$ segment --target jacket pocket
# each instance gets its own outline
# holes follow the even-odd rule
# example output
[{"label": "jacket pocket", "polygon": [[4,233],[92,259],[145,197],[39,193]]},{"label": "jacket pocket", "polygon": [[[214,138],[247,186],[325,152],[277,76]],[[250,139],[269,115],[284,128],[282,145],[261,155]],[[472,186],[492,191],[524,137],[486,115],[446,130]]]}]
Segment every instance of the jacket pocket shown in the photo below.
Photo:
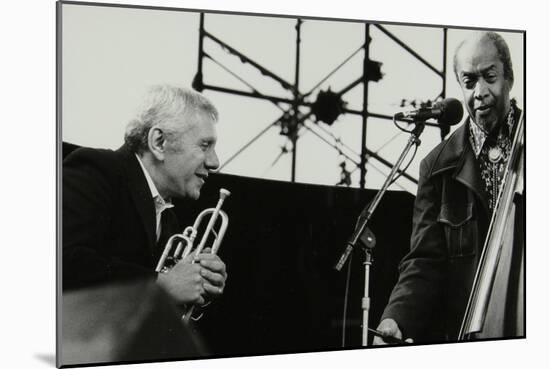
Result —
[{"label": "jacket pocket", "polygon": [[475,254],[477,238],[477,222],[474,214],[473,203],[469,203],[460,205],[452,204],[442,204],[440,212],[437,219],[444,229],[449,257],[453,258],[471,256]]}]

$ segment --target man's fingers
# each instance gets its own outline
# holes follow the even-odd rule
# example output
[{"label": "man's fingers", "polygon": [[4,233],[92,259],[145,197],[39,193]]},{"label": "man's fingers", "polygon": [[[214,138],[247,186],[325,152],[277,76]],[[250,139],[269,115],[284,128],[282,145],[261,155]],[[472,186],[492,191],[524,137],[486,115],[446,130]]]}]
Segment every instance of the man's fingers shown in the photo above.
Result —
[{"label": "man's fingers", "polygon": [[211,295],[221,295],[223,292],[223,287],[215,286],[205,282],[204,287],[205,292]]},{"label": "man's fingers", "polygon": [[384,334],[385,335],[389,336],[393,336],[396,332],[396,330],[392,327],[380,327],[379,326],[378,331]]},{"label": "man's fingers", "polygon": [[200,294],[196,300],[195,299],[195,304],[199,305],[203,305],[205,302],[205,300],[203,296],[201,295]]},{"label": "man's fingers", "polygon": [[374,337],[373,341],[373,345],[386,345],[388,344],[379,337]]},{"label": "man's fingers", "polygon": [[227,277],[227,273],[226,271],[225,264],[218,259],[216,260],[207,260],[201,259],[200,262],[200,266],[216,274],[218,274],[224,277],[225,278]]},{"label": "man's fingers", "polygon": [[388,338],[380,337],[376,336],[373,341],[373,344],[378,345],[384,345],[394,343],[390,338],[395,338],[401,340],[403,336],[401,331],[396,321],[390,318],[386,318],[378,325],[377,329],[381,334]]},{"label": "man's fingers", "polygon": [[220,287],[222,287],[224,283],[225,278],[221,275],[217,273],[212,272],[205,268],[201,268],[200,275],[206,280],[213,285]]}]

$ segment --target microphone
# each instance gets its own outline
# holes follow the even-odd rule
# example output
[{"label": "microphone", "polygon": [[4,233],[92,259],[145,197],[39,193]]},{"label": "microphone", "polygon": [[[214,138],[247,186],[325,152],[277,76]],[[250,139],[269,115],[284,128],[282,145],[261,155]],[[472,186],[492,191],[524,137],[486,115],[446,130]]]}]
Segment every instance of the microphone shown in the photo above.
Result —
[{"label": "microphone", "polygon": [[435,118],[440,125],[451,126],[457,124],[462,120],[463,114],[463,107],[461,102],[454,98],[447,98],[436,103],[431,107],[427,108],[423,108],[411,111],[397,113],[394,117],[398,119],[408,118],[421,121],[424,121],[431,118]]}]

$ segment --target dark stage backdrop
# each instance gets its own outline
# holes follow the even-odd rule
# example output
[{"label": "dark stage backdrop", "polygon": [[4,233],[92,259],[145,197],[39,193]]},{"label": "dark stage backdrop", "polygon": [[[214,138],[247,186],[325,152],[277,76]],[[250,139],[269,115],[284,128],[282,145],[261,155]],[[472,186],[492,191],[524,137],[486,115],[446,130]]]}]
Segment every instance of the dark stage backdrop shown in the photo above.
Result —
[{"label": "dark stage backdrop", "polygon": [[[334,349],[342,347],[342,317],[344,300],[346,269],[338,273],[333,268],[354,228],[357,217],[366,204],[374,197],[377,191],[281,182],[218,174],[211,177],[203,188],[199,202],[175,204],[178,217],[183,225],[192,225],[195,216],[203,209],[216,206],[219,187],[227,188],[232,194],[222,206],[229,216],[229,227],[219,253],[227,266],[229,276],[223,297],[207,309],[207,315],[198,323],[213,354],[236,355]],[[377,238],[370,282],[371,305],[370,326],[375,328],[397,277],[397,264],[408,248],[411,229],[411,216],[414,197],[406,192],[389,192],[382,200],[370,225]],[[353,254],[347,323],[346,347],[357,347],[361,346],[361,330],[362,316],[361,301],[364,291],[364,252],[358,250]]]},{"label": "dark stage backdrop", "polygon": [[[195,202],[175,201],[175,209],[182,227],[193,224],[195,218],[202,209],[216,206],[220,187],[228,188],[232,194],[222,206],[229,216],[229,227],[219,253],[226,264],[229,275],[224,295],[206,308],[205,316],[194,327],[200,330],[212,356],[251,355],[340,349],[342,345],[342,319],[347,268],[338,273],[333,268],[354,228],[357,217],[377,191],[264,180],[230,175],[217,174],[211,176],[203,187],[200,200]],[[370,277],[370,326],[375,328],[397,277],[397,263],[408,250],[414,197],[407,192],[389,191],[383,198],[369,226],[377,237]],[[353,255],[347,321],[346,348],[360,347],[362,315],[361,302],[364,290],[364,253],[359,249]],[[64,156],[75,147],[63,144]]]}]

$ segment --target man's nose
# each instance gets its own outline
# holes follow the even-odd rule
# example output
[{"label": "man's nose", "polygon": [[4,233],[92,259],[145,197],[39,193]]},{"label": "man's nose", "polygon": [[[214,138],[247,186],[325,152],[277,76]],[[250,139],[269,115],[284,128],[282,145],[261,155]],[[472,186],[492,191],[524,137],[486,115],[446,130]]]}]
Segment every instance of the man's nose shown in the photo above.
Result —
[{"label": "man's nose", "polygon": [[207,155],[205,165],[208,170],[214,171],[218,169],[220,165],[219,160],[215,151],[213,150]]},{"label": "man's nose", "polygon": [[476,84],[474,92],[474,97],[479,100],[483,99],[484,98],[489,95],[489,91],[487,83],[482,79],[479,79]]}]

